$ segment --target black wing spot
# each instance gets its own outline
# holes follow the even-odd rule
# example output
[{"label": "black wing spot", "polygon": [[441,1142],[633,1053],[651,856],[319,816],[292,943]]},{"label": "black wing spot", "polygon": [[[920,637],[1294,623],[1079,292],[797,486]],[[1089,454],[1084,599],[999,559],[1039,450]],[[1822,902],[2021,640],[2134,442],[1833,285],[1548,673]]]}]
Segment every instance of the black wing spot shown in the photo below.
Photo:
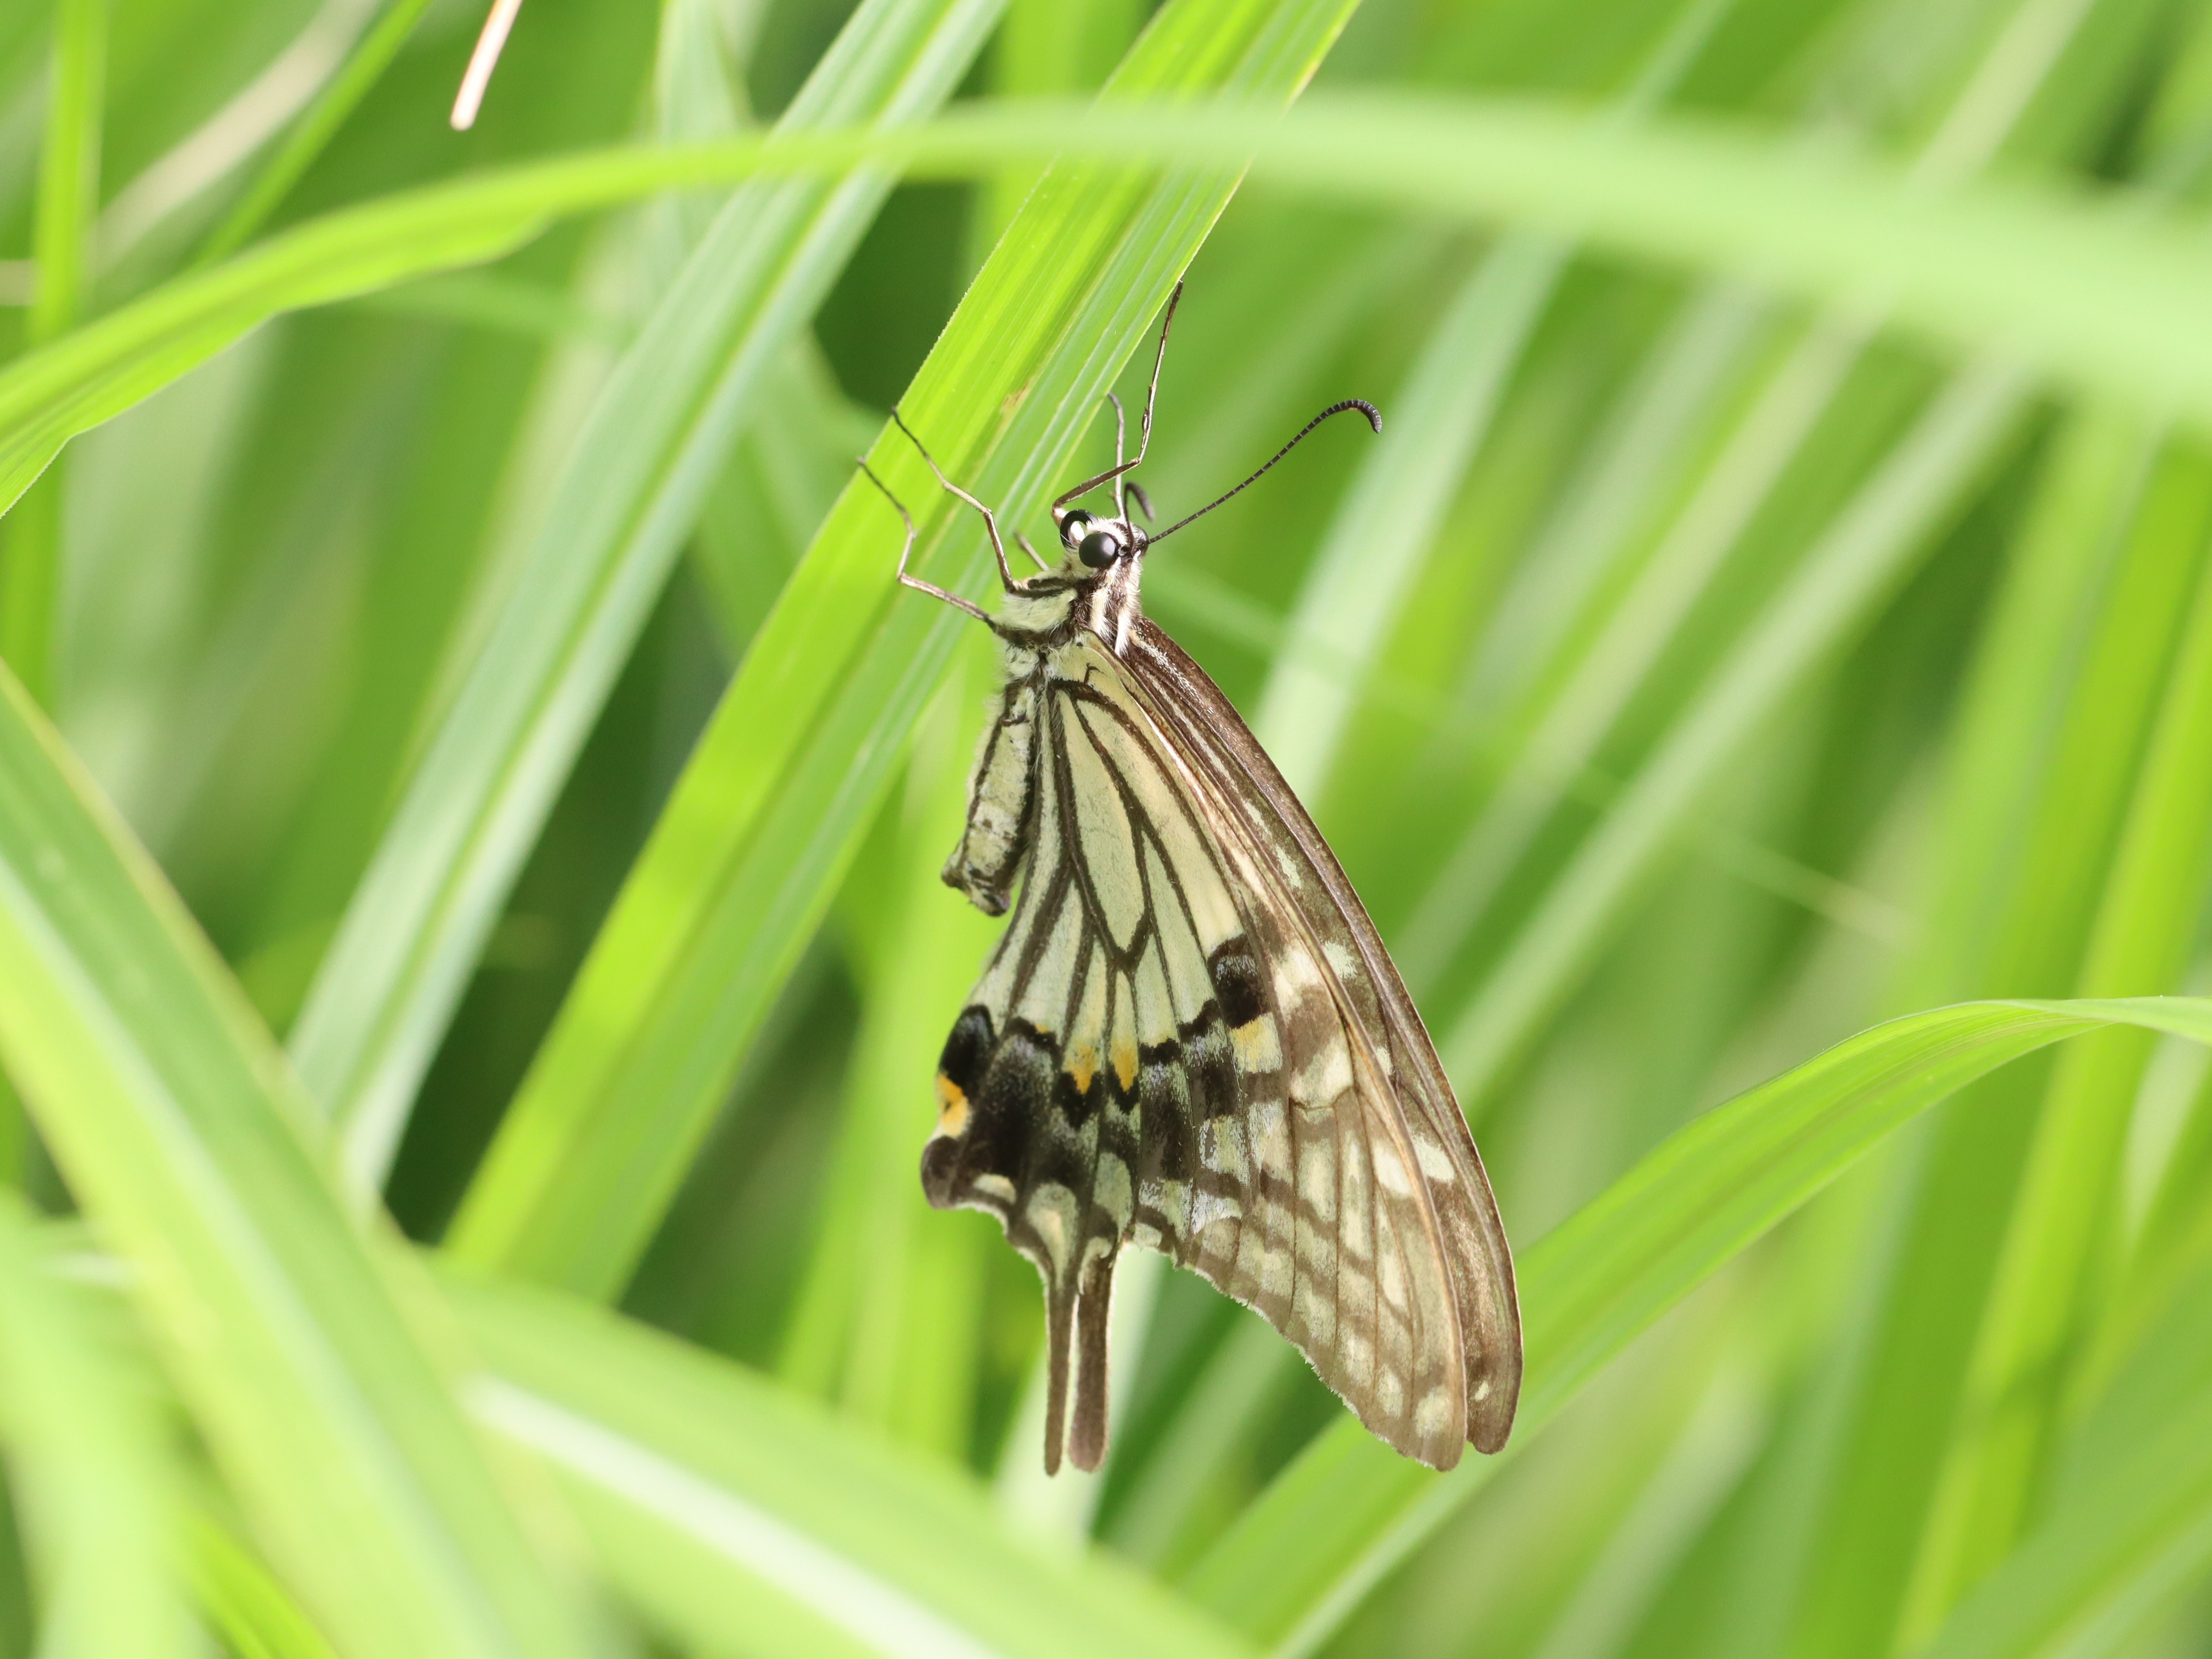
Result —
[{"label": "black wing spot", "polygon": [[944,1065],[948,1077],[958,1081],[951,1066],[958,1064],[981,1073],[969,1096],[970,1111],[965,1133],[957,1138],[937,1137],[927,1145],[921,1166],[925,1193],[934,1207],[948,1207],[969,1200],[979,1177],[997,1175],[1019,1188],[1025,1176],[1036,1133],[1049,1106],[1058,1063],[1054,1048],[1024,1020],[1013,1019],[995,1045],[986,1049],[974,1042],[979,1032],[988,1042],[988,1016],[979,1007],[963,1012],[948,1041]]},{"label": "black wing spot", "polygon": [[1233,1030],[1243,1027],[1259,1017],[1265,1008],[1259,964],[1248,943],[1242,936],[1226,940],[1212,952],[1207,960],[1210,978],[1227,1025]]},{"label": "black wing spot", "polygon": [[1057,1073],[1052,1096],[1054,1109],[1071,1130],[1080,1132],[1107,1097],[1103,1073],[1094,1070],[1086,1086],[1079,1087],[1076,1078],[1063,1066]]},{"label": "black wing spot", "polygon": [[980,1005],[970,1005],[962,1012],[948,1036],[940,1057],[939,1072],[969,1100],[975,1098],[994,1044],[993,1024],[988,1009]]}]

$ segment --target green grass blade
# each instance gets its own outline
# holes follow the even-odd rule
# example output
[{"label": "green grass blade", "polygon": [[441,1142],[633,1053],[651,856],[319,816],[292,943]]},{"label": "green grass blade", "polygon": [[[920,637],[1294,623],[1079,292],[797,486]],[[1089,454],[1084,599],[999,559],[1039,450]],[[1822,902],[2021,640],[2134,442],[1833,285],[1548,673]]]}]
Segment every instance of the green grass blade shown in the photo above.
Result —
[{"label": "green grass blade", "polygon": [[[607,922],[456,1221],[450,1244],[464,1258],[603,1297],[617,1291],[648,1239],[744,1048],[823,913],[966,618],[894,585],[899,521],[872,485],[851,483],[743,665]],[[1062,168],[1047,175],[948,325],[902,406],[950,473],[1018,525],[1048,493],[1166,292],[1230,198],[1233,175],[1173,175],[1156,185],[1097,170]],[[1156,18],[1110,84],[1117,94],[1206,90],[1285,98],[1304,82],[1350,10],[1344,0],[1181,0]],[[979,587],[987,567],[974,515],[949,503],[907,439],[892,430],[874,446],[871,466],[923,519],[916,568],[956,589]]]},{"label": "green grass blade", "polygon": [[169,1558],[168,1530],[179,1501],[180,1474],[143,1376],[134,1374],[127,1333],[109,1328],[121,1311],[60,1274],[58,1257],[15,1193],[0,1193],[0,1438],[6,1445],[9,1493],[23,1532],[42,1625],[40,1651],[144,1659],[185,1659],[200,1649]]},{"label": "green grass blade", "polygon": [[106,90],[109,0],[61,0],[54,8],[55,29],[44,139],[40,156],[33,242],[39,281],[29,314],[29,337],[35,343],[52,339],[73,326],[87,307],[92,225],[97,211],[100,185],[100,143]]},{"label": "green grass blade", "polygon": [[915,1178],[915,1152],[928,1124],[927,1098],[913,1085],[929,1075],[998,927],[968,905],[951,902],[934,878],[961,830],[978,712],[986,702],[992,665],[987,641],[971,638],[927,720],[909,769],[886,908],[860,950],[866,987],[863,1019],[847,1082],[843,1123],[826,1173],[815,1243],[787,1330],[780,1370],[789,1380],[838,1401],[849,1415],[956,1462],[965,1458],[972,1425],[983,1262],[977,1247],[990,1248],[989,1228],[935,1216]]},{"label": "green grass blade", "polygon": [[1277,661],[1254,725],[1287,780],[1310,799],[1325,780],[1352,707],[1346,689],[1367,676],[1407,594],[1528,339],[1541,319],[1570,256],[1565,245],[1547,237],[1514,237],[1495,248],[1461,290],[1416,356],[1414,372],[1392,406],[1380,446],[1361,470],[1308,574],[1288,628],[1328,661],[1325,669],[1295,653]]},{"label": "green grass blade", "polygon": [[[838,182],[769,183],[738,194],[722,210],[602,393],[556,483],[543,528],[490,634],[432,734],[311,990],[289,1043],[304,1082],[343,1125],[348,1177],[366,1192],[380,1188],[417,1087],[505,898],[729,451],[767,376],[835,278],[890,187],[887,177],[866,171]],[[951,94],[995,19],[998,0],[874,0],[854,16],[785,120],[785,125],[919,118]]]},{"label": "green grass blade", "polygon": [[307,1618],[255,1553],[214,1516],[202,1510],[190,1516],[188,1535],[193,1580],[203,1615],[238,1659],[338,1659],[330,1644]]},{"label": "green grass blade", "polygon": [[102,805],[10,678],[0,674],[0,1050],[77,1199],[131,1272],[136,1304],[262,1545],[343,1650],[363,1656],[551,1656],[583,1651],[562,1599],[519,1531],[479,1449],[403,1312],[420,1295],[410,1267],[385,1263],[342,1212],[328,1165],[314,1149],[314,1117],[268,1036],[161,878]]},{"label": "green grass blade", "polygon": [[2027,1659],[2037,1656],[2118,1650],[2137,1620],[2160,1599],[2198,1579],[2212,1553],[2212,1403],[2201,1399],[2152,1431],[2084,1486],[1965,1601],[1930,1643],[1914,1650],[1926,1659]]},{"label": "green grass blade", "polygon": [[341,68],[295,122],[292,130],[200,248],[195,263],[209,264],[229,255],[250,240],[273,215],[397,57],[429,5],[431,0],[395,0],[356,46]]},{"label": "green grass blade", "polygon": [[[1949,1456],[1903,1621],[1904,1641],[1925,1640],[1961,1593],[2004,1556],[2032,1517],[2047,1473],[2072,1350],[2086,1328],[2093,1272],[2114,1226],[2123,1146],[2152,1041],[2147,1033],[2112,1031],[2069,1048],[2058,1062],[2008,1228]],[[2200,575],[2083,964],[2079,988],[2089,995],[2173,988],[2186,968],[2212,851],[2212,583]],[[2185,489],[2166,493],[2165,513],[2149,519],[2160,541],[2185,547],[2203,545],[2212,477],[2201,456],[2191,456]]]},{"label": "green grass blade", "polygon": [[[2189,563],[2143,525],[2169,462],[2143,422],[2089,409],[2062,435],[2017,540],[1954,732],[1933,868],[1929,947],[1905,976],[1912,995],[2050,993],[2073,988],[2185,599]],[[1971,1090],[1933,1123],[1903,1200],[1864,1255],[1866,1326],[1852,1340],[1832,1444],[1820,1449],[1806,1580],[1796,1595],[1796,1639],[1811,1653],[1845,1656],[1893,1635],[1948,1441],[2045,1079],[2032,1065]]]},{"label": "green grass blade", "polygon": [[1711,677],[1514,939],[1459,1017],[1445,1027],[1439,1048],[1463,1097],[1476,1098],[1493,1085],[1584,971],[1628,895],[1648,878],[1685,821],[1729,762],[1786,698],[1890,592],[2012,428],[2023,403],[2016,376],[2005,369],[1986,368],[1960,373],[1878,469]]},{"label": "green grass blade", "polygon": [[1957,351],[1996,350],[2053,380],[2212,418],[2212,303],[2203,297],[2212,257],[2131,198],[2094,203],[2020,185],[1937,187],[1874,162],[1778,149],[1745,135],[1680,120],[1618,125],[1540,105],[1395,99],[1386,103],[1339,94],[1280,120],[1239,107],[1145,110],[1042,103],[991,106],[897,131],[830,131],[651,151],[613,151],[508,170],[391,198],[313,222],[207,272],[179,279],[0,373],[0,501],[11,502],[70,435],[115,414],[277,312],[358,295],[415,276],[495,257],[552,220],[668,189],[710,185],[766,173],[834,173],[870,161],[927,176],[968,178],[1025,157],[1252,170],[1254,177],[1336,199],[1582,236],[1595,247],[1692,268],[1747,272],[1775,289],[1843,310],[1878,304],[1894,324]]},{"label": "green grass blade", "polygon": [[822,1412],[731,1364],[611,1315],[565,1299],[457,1277],[449,1289],[493,1373],[470,1396],[479,1419],[526,1446],[556,1468],[615,1586],[660,1627],[710,1652],[723,1651],[732,1630],[756,1632],[748,1652],[979,1656],[1229,1656],[1249,1650],[1154,1583],[1104,1557],[1059,1553],[1009,1528],[973,1482],[851,1434]]},{"label": "green grass blade", "polygon": [[[1353,706],[1346,689],[1366,678],[1473,459],[1484,447],[1497,410],[1570,263],[1571,246],[1558,238],[1523,234],[1506,239],[1492,250],[1416,356],[1414,372],[1392,406],[1393,424],[1379,449],[1364,464],[1307,574],[1289,624],[1291,634],[1328,661],[1324,669],[1308,654],[1279,659],[1272,670],[1254,726],[1289,782],[1313,799],[1326,779]],[[1734,0],[1685,0],[1619,107],[1622,118],[1643,113],[1673,90]]]},{"label": "green grass blade", "polygon": [[[92,225],[99,205],[109,0],[64,0],[54,8],[55,38],[50,60],[46,118],[40,154],[33,230],[36,287],[27,319],[27,337],[33,345],[53,338],[71,328],[87,305]],[[44,706],[52,702],[54,629],[60,591],[63,480],[49,479],[32,510],[6,524],[0,534],[0,653]]]},{"label": "green grass blade", "polygon": [[[1631,1337],[1899,1127],[1977,1078],[2061,1038],[2118,1023],[2212,1042],[2212,1000],[2156,998],[2120,1001],[1966,1004],[1910,1016],[1863,1033],[1700,1118],[1668,1140],[1593,1203],[1521,1255],[1519,1274],[1528,1366],[1516,1435],[1530,1436]],[[1474,1456],[1441,1478],[1398,1456],[1347,1418],[1320,1437],[1200,1563],[1188,1582],[1194,1596],[1251,1637],[1284,1652],[1309,1653],[1329,1635],[1375,1583],[1489,1477],[1496,1463]]]}]

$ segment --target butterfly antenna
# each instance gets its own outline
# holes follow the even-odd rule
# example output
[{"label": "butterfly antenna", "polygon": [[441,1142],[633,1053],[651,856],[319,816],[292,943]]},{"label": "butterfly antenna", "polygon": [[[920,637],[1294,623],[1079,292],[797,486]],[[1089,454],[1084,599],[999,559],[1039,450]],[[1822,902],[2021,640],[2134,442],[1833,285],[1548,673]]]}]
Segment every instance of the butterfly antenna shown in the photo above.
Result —
[{"label": "butterfly antenna", "polygon": [[1355,410],[1364,415],[1374,432],[1380,434],[1382,419],[1375,406],[1363,399],[1352,398],[1335,403],[1316,416],[1261,467],[1226,493],[1165,529],[1151,534],[1146,540],[1153,544],[1215,509],[1254,483],[1325,421],[1339,414]]}]

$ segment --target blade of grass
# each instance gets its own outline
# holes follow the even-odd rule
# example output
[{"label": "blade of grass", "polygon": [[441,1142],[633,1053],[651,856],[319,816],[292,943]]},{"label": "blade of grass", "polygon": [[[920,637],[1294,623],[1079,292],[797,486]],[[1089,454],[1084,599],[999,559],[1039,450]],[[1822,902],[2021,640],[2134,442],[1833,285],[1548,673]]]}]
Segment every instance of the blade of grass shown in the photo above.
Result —
[{"label": "blade of grass", "polygon": [[1379,444],[1360,469],[1306,577],[1287,627],[1293,635],[1318,644],[1336,672],[1324,672],[1294,654],[1277,659],[1253,726],[1292,786],[1311,799],[1325,779],[1355,702],[1352,690],[1371,670],[1388,629],[1421,570],[1420,562],[1487,430],[1503,392],[1568,263],[1569,247],[1552,238],[1516,235],[1492,251],[1467,282],[1418,352],[1413,374],[1395,402]]},{"label": "blade of grass", "polygon": [[[483,647],[428,741],[313,986],[289,1043],[304,1082],[342,1125],[348,1178],[365,1194],[380,1188],[416,1090],[514,879],[699,512],[769,372],[819,301],[890,187],[886,174],[861,170],[838,182],[766,184],[738,193],[724,207],[602,393],[562,471],[542,530]],[[823,122],[917,119],[951,94],[995,19],[999,0],[872,0],[853,16],[783,120],[787,132]]]},{"label": "blade of grass", "polygon": [[338,1659],[338,1656],[252,1550],[211,1515],[201,1510],[191,1514],[187,1528],[192,1578],[203,1615],[237,1659]]},{"label": "blade of grass", "polygon": [[989,1243],[989,1226],[943,1225],[929,1209],[914,1175],[916,1150],[927,1128],[927,1101],[912,1085],[929,1074],[997,927],[970,906],[945,902],[935,875],[963,819],[976,717],[990,681],[988,641],[973,638],[929,714],[911,763],[887,908],[860,948],[866,982],[863,1020],[846,1087],[845,1118],[826,1177],[814,1246],[787,1330],[779,1370],[789,1380],[838,1401],[848,1413],[957,1462],[970,1440],[982,1261],[975,1247]]},{"label": "blade of grass", "polygon": [[[894,586],[899,521],[871,484],[851,482],[741,667],[581,971],[457,1219],[449,1243],[461,1258],[604,1297],[617,1292],[647,1240],[770,1001],[820,919],[965,619]],[[902,405],[951,475],[1018,523],[1046,492],[1167,291],[1230,197],[1233,175],[1173,175],[1156,184],[1111,171],[1057,167],[1041,182],[941,337]],[[1160,13],[1110,82],[1109,95],[1227,88],[1285,97],[1304,82],[1349,12],[1348,0],[1180,0]],[[973,588],[987,568],[975,516],[947,501],[908,440],[894,431],[877,441],[869,464],[893,492],[924,514],[915,567],[942,584]]]},{"label": "blade of grass", "polygon": [[1023,156],[1251,170],[1254,178],[1340,200],[1581,235],[1595,247],[1695,269],[1734,272],[1826,307],[1878,309],[1896,325],[1954,350],[1994,350],[2053,380],[2212,419],[2212,339],[2203,249],[2124,191],[2096,202],[2018,183],[1942,186],[1869,161],[1782,149],[1700,123],[1654,120],[1633,129],[1539,104],[1335,95],[1282,118],[1232,106],[1153,109],[1035,103],[984,106],[908,128],[793,133],[769,139],[587,155],[404,193],[312,222],[209,270],[180,279],[0,372],[0,499],[11,502],[70,436],[125,408],[279,311],[331,301],[506,252],[550,221],[655,192],[767,174],[834,173],[868,162],[927,177],[969,178]]},{"label": "blade of grass", "polygon": [[1699,478],[1697,489],[1613,605],[1611,620],[1578,651],[1574,671],[1524,719],[1532,724],[1518,757],[1485,811],[1470,824],[1414,915],[1403,945],[1407,970],[1418,983],[1438,976],[1574,782],[1592,763],[1599,744],[1835,398],[1870,337],[1864,324],[1832,322],[1818,325],[1768,374],[1762,389]]},{"label": "blade of grass", "polygon": [[[1901,1639],[1911,1645],[1929,1638],[1960,1595],[2004,1557],[2031,1518],[2047,1470],[2058,1410],[2097,1264],[2108,1253],[2124,1139],[2151,1046],[2148,1034],[2110,1032],[2074,1047],[2059,1059],[2013,1211],[1947,1462],[1903,1618]],[[2212,851],[2212,583],[2200,576],[2080,977],[2085,995],[2171,988],[2185,970],[2204,897],[2208,851]],[[2212,473],[2203,457],[2191,457],[2194,488],[2166,492],[2149,531],[2175,548],[2201,548],[2205,539]],[[2180,568],[2203,568],[2203,558],[2173,560]]]},{"label": "blade of grass", "polygon": [[[59,0],[54,9],[54,40],[50,58],[46,120],[41,148],[33,232],[36,286],[27,321],[26,339],[33,348],[68,331],[86,306],[91,227],[99,205],[100,146],[105,96],[108,0]],[[60,588],[63,479],[50,479],[27,512],[9,517],[0,550],[0,654],[45,707],[52,705],[54,629]]]},{"label": "blade of grass", "polygon": [[143,1377],[133,1374],[126,1334],[108,1329],[121,1312],[58,1274],[55,1255],[19,1195],[0,1192],[0,1437],[7,1449],[9,1497],[16,1508],[39,1602],[42,1652],[115,1656],[117,1659],[186,1659],[200,1649],[173,1574],[167,1535],[179,1501],[179,1473]]},{"label": "blade of grass", "polygon": [[[2146,501],[2157,492],[2161,445],[2139,422],[2090,409],[2064,437],[2020,537],[1958,717],[1933,865],[1928,951],[1905,975],[1906,995],[2055,992],[2077,982],[2083,946],[2164,667],[2180,604],[2170,551],[2140,531]],[[1917,1153],[1907,1195],[1867,1249],[1864,1323],[1847,1352],[1832,1443],[1815,1454],[1807,1577],[1794,1595],[1794,1640],[1809,1653],[1846,1656],[1891,1638],[1949,1434],[2044,1080],[2033,1066],[1990,1080],[1945,1110]]]},{"label": "blade of grass", "polygon": [[[1698,1119],[1669,1139],[1599,1198],[1521,1255],[1519,1272],[1528,1367],[1516,1437],[1528,1438],[1595,1371],[1670,1305],[1899,1128],[1972,1080],[2058,1039],[2116,1023],[2173,1033],[2212,1044],[2212,1000],[2152,998],[2113,1001],[1974,1003],[1930,1011],[1874,1027]],[[1495,1460],[1471,1459],[1442,1477],[1395,1455],[1347,1417],[1317,1438],[1199,1565],[1187,1583],[1194,1599],[1278,1654],[1308,1654],[1325,1640],[1371,1587],[1488,1479]]]},{"label": "blade of grass", "polygon": [[362,1656],[580,1654],[584,1650],[561,1595],[527,1546],[477,1445],[405,1316],[424,1294],[410,1267],[386,1260],[349,1224],[313,1138],[313,1115],[231,979],[143,854],[100,800],[12,678],[0,672],[0,1048],[74,1194],[131,1270],[135,1303],[264,1547],[343,1650]]},{"label": "blade of grass", "polygon": [[1439,1048],[1464,1098],[1478,1099],[1516,1057],[1583,972],[1628,894],[1648,877],[1695,805],[1741,745],[1890,592],[2011,429],[2023,404],[2017,376],[2002,368],[1962,371],[1904,437],[1705,685],[1516,936],[1447,1032]]},{"label": "blade of grass", "polygon": [[386,70],[412,33],[432,0],[394,0],[360,40],[226,216],[199,248],[193,263],[204,265],[220,260],[246,243],[264,225]]},{"label": "blade of grass", "polygon": [[[1320,642],[1360,680],[1367,677],[1463,477],[1486,440],[1497,407],[1570,261],[1571,246],[1553,237],[1522,234],[1507,238],[1485,258],[1421,349],[1382,442],[1364,464],[1304,580],[1290,624],[1292,633]],[[1352,708],[1342,678],[1317,673],[1294,657],[1279,660],[1271,672],[1255,727],[1289,782],[1311,799],[1323,783]],[[1665,99],[1736,0],[1686,0],[1613,112],[1630,122]]]},{"label": "blade of grass", "polygon": [[1006,1526],[971,1481],[844,1430],[833,1418],[730,1364],[574,1300],[455,1275],[449,1291],[493,1372],[469,1391],[477,1414],[553,1465],[617,1588],[661,1627],[709,1651],[723,1651],[732,1630],[756,1631],[769,1650],[951,1656],[1233,1655],[1247,1649],[1153,1582],[1103,1557],[1055,1553]]},{"label": "blade of grass", "polygon": [[2031,1656],[2113,1651],[2142,1613],[2164,1595],[2200,1576],[2212,1555],[2212,1401],[2200,1398],[2100,1473],[1965,1599],[1931,1643],[1916,1650],[1926,1659],[2027,1659]]},{"label": "blade of grass", "polygon": [[100,183],[100,147],[106,73],[108,0],[58,0],[54,9],[55,35],[50,66],[46,121],[40,155],[33,233],[38,280],[28,318],[30,341],[41,343],[64,334],[79,320],[88,297],[91,227],[98,208]]}]

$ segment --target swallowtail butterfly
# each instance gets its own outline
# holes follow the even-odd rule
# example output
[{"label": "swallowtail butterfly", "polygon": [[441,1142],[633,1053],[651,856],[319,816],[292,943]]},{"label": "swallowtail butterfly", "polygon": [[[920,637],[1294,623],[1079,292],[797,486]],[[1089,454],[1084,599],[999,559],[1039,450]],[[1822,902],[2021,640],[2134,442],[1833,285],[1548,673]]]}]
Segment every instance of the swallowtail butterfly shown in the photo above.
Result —
[{"label": "swallowtail butterfly", "polygon": [[[1053,567],[1016,536],[1042,574],[1015,578],[994,514],[927,460],[944,488],[982,514],[1006,595],[997,615],[907,573],[915,533],[910,515],[898,579],[981,620],[1000,640],[1005,679],[980,750],[964,830],[943,877],[986,913],[1014,915],[945,1045],[935,1085],[941,1113],[921,1168],[931,1204],[987,1210],[1043,1275],[1048,1358],[1044,1465],[1097,1468],[1105,1450],[1108,1311],[1118,1251],[1132,1243],[1162,1252],[1267,1317],[1375,1433],[1406,1455],[1446,1470],[1468,1442],[1490,1453],[1507,1440],[1522,1362],[1510,1250],[1475,1146],[1423,1024],[1372,923],[1310,818],[1216,684],[1139,607],[1146,550],[1200,514],[1152,532],[1131,520],[1128,498],[1152,515],[1128,473],[1143,460],[1178,286],[1164,320],[1136,454],[1070,489],[1052,507],[1063,550]],[[1352,399],[1326,410],[1220,502],[1248,486],[1329,416],[1357,409],[1380,431],[1373,406]],[[1110,484],[1111,517],[1069,505]]]}]

